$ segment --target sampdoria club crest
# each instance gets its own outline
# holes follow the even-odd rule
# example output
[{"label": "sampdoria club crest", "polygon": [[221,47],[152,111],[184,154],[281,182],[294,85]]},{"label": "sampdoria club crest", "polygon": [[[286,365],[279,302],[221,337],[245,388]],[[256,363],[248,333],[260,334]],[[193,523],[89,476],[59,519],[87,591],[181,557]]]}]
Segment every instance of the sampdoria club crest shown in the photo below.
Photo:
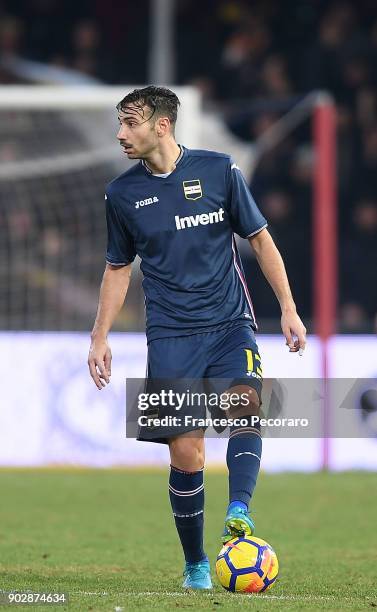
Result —
[{"label": "sampdoria club crest", "polygon": [[191,200],[196,200],[202,197],[203,194],[202,191],[201,183],[199,179],[195,179],[193,180],[183,181],[183,187],[185,198]]}]

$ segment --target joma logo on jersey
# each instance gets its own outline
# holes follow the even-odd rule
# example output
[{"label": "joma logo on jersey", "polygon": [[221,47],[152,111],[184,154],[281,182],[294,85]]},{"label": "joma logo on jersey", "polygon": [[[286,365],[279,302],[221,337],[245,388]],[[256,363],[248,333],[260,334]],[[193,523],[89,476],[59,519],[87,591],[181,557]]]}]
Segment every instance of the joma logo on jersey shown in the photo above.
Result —
[{"label": "joma logo on jersey", "polygon": [[199,179],[197,179],[193,180],[183,181],[183,187],[185,198],[191,200],[196,200],[202,197],[202,190],[201,183]]},{"label": "joma logo on jersey", "polygon": [[199,225],[204,225],[216,223],[220,222],[224,220],[224,211],[221,207],[218,211],[188,216],[183,217],[175,216],[175,221],[177,230],[185,229],[187,228],[196,227]]},{"label": "joma logo on jersey", "polygon": [[135,204],[135,208],[137,208],[149,205],[155,203],[159,202],[159,200],[156,196],[152,196],[154,197],[147,198],[144,200],[136,201]]}]

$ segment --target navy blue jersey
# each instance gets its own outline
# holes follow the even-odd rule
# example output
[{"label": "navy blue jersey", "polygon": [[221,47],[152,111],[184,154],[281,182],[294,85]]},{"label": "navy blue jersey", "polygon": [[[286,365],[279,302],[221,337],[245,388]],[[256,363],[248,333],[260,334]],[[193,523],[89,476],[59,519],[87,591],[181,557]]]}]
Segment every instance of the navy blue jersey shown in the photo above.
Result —
[{"label": "navy blue jersey", "polygon": [[164,178],[153,175],[142,161],[112,181],[106,188],[106,204],[108,235],[107,262],[115,266],[128,264],[134,260],[137,253],[140,257],[146,303],[146,325],[148,342],[158,338],[188,335],[224,328],[235,323],[245,322],[256,329],[256,322],[235,240],[234,233],[244,238],[249,237],[266,227],[267,223],[254,201],[242,173],[228,155],[202,150],[191,150],[181,147],[181,154],[174,171]]}]

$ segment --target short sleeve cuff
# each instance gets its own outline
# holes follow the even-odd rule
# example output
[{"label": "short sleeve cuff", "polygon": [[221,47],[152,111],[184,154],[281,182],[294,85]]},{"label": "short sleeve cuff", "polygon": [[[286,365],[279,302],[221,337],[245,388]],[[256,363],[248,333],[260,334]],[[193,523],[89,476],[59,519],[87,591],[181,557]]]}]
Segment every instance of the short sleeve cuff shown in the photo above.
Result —
[{"label": "short sleeve cuff", "polygon": [[268,224],[266,222],[264,225],[257,229],[252,232],[245,237],[248,238],[249,238],[255,235],[264,229],[267,228]]},{"label": "short sleeve cuff", "polygon": [[117,266],[120,267],[128,265],[131,263],[132,263],[133,260],[131,260],[124,262],[115,262],[111,261],[108,259],[106,259],[106,263],[113,266]]}]

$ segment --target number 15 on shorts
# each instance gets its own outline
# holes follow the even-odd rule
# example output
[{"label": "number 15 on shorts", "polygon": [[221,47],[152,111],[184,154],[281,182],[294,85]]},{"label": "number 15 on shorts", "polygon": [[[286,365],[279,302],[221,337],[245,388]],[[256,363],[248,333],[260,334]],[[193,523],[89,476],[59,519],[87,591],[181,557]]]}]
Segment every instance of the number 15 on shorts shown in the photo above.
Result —
[{"label": "number 15 on shorts", "polygon": [[249,349],[244,349],[246,356],[246,372],[247,376],[251,376],[260,379],[262,378],[262,372],[261,359],[259,354],[251,349],[247,348]]}]

